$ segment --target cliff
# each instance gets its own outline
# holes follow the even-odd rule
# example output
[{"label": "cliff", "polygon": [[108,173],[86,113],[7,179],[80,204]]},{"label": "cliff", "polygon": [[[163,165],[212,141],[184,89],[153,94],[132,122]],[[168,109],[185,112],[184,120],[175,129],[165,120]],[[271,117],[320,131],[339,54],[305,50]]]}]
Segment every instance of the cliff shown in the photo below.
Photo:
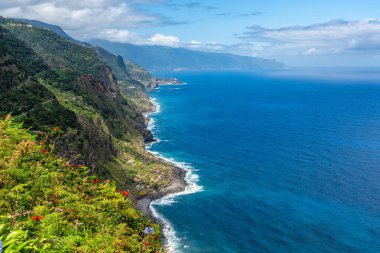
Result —
[{"label": "cliff", "polygon": [[65,132],[56,142],[55,151],[59,156],[69,159],[74,164],[85,164],[90,168],[91,172],[116,181],[118,186],[130,189],[132,199],[141,198],[169,185],[175,180],[172,166],[158,159],[144,150],[144,142],[152,140],[152,134],[146,128],[143,112],[152,108],[146,93],[145,85],[131,77],[126,70],[123,59],[101,49],[74,42],[63,37],[48,29],[37,27],[15,20],[1,18],[0,23],[0,41],[1,51],[0,66],[1,98],[0,117],[11,113],[15,122],[21,122],[32,131],[45,131],[57,126]]}]

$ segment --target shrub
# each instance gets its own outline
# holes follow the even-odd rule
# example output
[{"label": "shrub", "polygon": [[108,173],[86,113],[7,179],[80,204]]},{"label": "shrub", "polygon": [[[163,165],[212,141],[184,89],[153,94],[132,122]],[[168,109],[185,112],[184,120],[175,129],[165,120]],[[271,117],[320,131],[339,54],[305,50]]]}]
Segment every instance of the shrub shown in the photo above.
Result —
[{"label": "shrub", "polygon": [[[117,191],[115,183],[101,179],[89,174],[87,167],[82,164],[75,165],[66,160],[53,155],[54,142],[49,144],[50,135],[59,134],[60,129],[53,129],[48,133],[37,136],[31,134],[22,128],[21,124],[15,124],[9,117],[4,120],[0,119],[0,239],[4,245],[9,234],[18,235],[12,239],[16,245],[21,247],[19,252],[87,252],[163,252],[160,241],[160,231],[158,225],[152,223],[139,212],[134,209],[127,195]],[[154,234],[147,234],[143,231],[148,226],[154,228]]]}]

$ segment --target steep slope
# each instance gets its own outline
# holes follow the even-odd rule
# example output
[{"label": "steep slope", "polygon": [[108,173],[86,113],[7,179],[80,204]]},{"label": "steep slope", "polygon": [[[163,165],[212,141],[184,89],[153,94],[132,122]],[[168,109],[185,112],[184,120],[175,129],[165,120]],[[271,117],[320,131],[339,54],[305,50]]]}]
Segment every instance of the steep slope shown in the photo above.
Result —
[{"label": "steep slope", "polygon": [[100,46],[113,53],[120,55],[127,60],[131,61],[151,71],[162,71],[185,70],[237,70],[258,71],[284,68],[285,65],[276,61],[259,58],[220,53],[203,52],[190,50],[183,48],[176,48],[161,46],[141,46],[124,43],[119,43],[102,40],[92,40],[88,43],[95,45]]},{"label": "steep slope", "polygon": [[[138,109],[143,112],[147,112],[151,109],[152,105],[146,93],[146,89],[151,89],[156,87],[155,79],[146,71],[136,65],[130,63],[127,67],[121,56],[116,56],[111,53],[100,47],[95,47],[98,57],[101,59],[111,67],[114,74],[117,79],[120,88],[123,92],[125,98]],[[147,73],[143,76],[146,78],[138,78],[142,76],[135,76],[136,71]],[[146,138],[150,137],[148,132]]]},{"label": "steep slope", "polygon": [[145,87],[149,89],[153,89],[157,87],[157,83],[156,79],[152,76],[152,74],[142,67],[137,65],[134,63],[130,61],[126,60],[125,63],[126,68],[130,76],[135,80],[137,80],[145,85]]},{"label": "steep slope", "polygon": [[[2,244],[0,248],[6,252],[137,252],[163,252],[160,241],[160,231],[157,224],[153,224],[133,208],[126,191],[117,191],[115,184],[108,181],[101,180],[95,176],[90,176],[88,168],[82,165],[74,166],[68,161],[55,156],[52,152],[54,145],[54,139],[58,137],[60,131],[52,130],[44,135],[34,136],[22,129],[8,118],[6,120],[0,119],[0,240]],[[143,233],[146,227],[153,227],[154,233],[150,234]],[[26,232],[20,232],[21,228]]]},{"label": "steep slope", "polygon": [[100,59],[101,59],[109,65],[112,69],[113,73],[119,81],[130,81],[133,79],[132,78],[128,72],[126,66],[122,57],[120,56],[116,56],[112,54],[104,49],[100,47],[95,47],[95,50]]},{"label": "steep slope", "polygon": [[33,129],[40,127],[40,130],[44,130],[46,125],[53,125],[58,126],[65,130],[71,127],[76,127],[76,118],[74,113],[61,106],[56,97],[33,76],[48,69],[47,65],[24,43],[15,38],[12,34],[0,26],[0,117],[10,113],[17,116],[16,120],[25,122],[25,124]]},{"label": "steep slope", "polygon": [[[96,53],[90,49],[70,42],[47,30],[26,26],[20,23],[9,20],[4,22],[5,27],[15,36],[32,48],[37,55],[42,58],[49,68],[39,72],[32,77],[56,96],[61,105],[75,113],[78,117],[78,122],[82,129],[80,139],[76,140],[69,138],[70,142],[89,143],[77,152],[84,155],[87,162],[94,164],[107,158],[107,156],[116,155],[116,150],[108,133],[116,137],[127,136],[128,140],[141,142],[138,132],[135,128],[143,129],[144,120],[142,115],[132,110],[127,111],[127,103],[122,99],[116,82],[109,67],[103,62],[98,59]],[[102,151],[96,152],[100,144]],[[134,122],[131,118],[136,119]]]},{"label": "steep slope", "polygon": [[[0,112],[3,116],[11,111],[16,121],[25,122],[26,126],[36,131],[43,131],[47,128],[58,127],[64,130],[64,134],[55,144],[55,151],[60,155],[69,159],[76,164],[85,163],[95,172],[102,176],[115,179],[119,186],[127,187],[131,190],[132,198],[138,198],[150,194],[155,194],[158,190],[171,184],[175,177],[176,170],[172,166],[157,159],[143,149],[144,140],[152,139],[151,133],[145,129],[145,119],[141,111],[142,105],[137,105],[138,100],[132,100],[136,93],[128,93],[128,89],[122,87],[118,82],[109,65],[103,60],[99,58],[99,53],[92,47],[88,47],[68,40],[47,29],[31,26],[21,22],[10,19],[0,19],[0,23],[4,34],[1,46],[6,47],[17,42],[14,50],[29,50],[32,58],[43,66],[20,76],[21,83],[32,81],[37,85],[37,90],[46,92],[46,98],[36,92],[28,93],[9,85],[4,85],[10,76],[17,76],[13,72],[0,76],[2,87],[7,92],[15,92],[8,96],[13,104],[7,107],[0,107]],[[29,116],[28,108],[36,108],[40,103],[45,111],[45,116],[36,120]],[[10,52],[5,57],[16,61],[20,66],[29,60],[24,57],[24,53]],[[123,62],[119,59],[109,60],[117,57],[110,54],[107,62],[123,67]],[[134,80],[126,80],[130,77],[124,75],[125,82],[135,83],[136,87],[140,86],[141,92],[145,95],[142,84]],[[1,71],[7,73],[13,70],[13,64],[2,64]],[[27,109],[23,107],[23,101],[33,102]],[[49,98],[58,106],[47,106]],[[123,73],[116,71],[117,75],[122,78]],[[17,99],[23,95],[22,101]],[[36,124],[29,123],[32,119]],[[39,66],[34,63],[30,66]],[[146,97],[139,98],[145,101]],[[39,113],[44,111],[37,109]],[[126,87],[131,86],[125,83]]]},{"label": "steep slope", "polygon": [[[146,94],[146,89],[150,90],[158,86],[157,85],[155,78],[147,71],[141,67],[129,61],[124,62],[123,58],[120,56],[116,56],[113,54],[100,47],[94,47],[95,50],[99,58],[104,61],[107,65],[111,67],[113,73],[116,77],[121,87],[125,93],[129,95],[127,98],[131,102],[139,109],[143,111],[148,111],[152,106]],[[66,34],[64,30],[58,26],[45,23],[40,21],[23,19],[16,19],[18,20],[34,26],[46,29],[52,31],[63,38],[84,46],[91,48],[92,46],[74,39],[67,34]]]}]

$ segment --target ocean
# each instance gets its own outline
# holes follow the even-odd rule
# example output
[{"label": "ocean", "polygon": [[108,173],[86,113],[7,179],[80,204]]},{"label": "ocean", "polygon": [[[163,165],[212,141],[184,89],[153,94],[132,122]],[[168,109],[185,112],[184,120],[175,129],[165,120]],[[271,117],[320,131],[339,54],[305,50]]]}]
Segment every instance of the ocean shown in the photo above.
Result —
[{"label": "ocean", "polygon": [[209,252],[362,252],[380,253],[380,78],[377,70],[352,70],[326,71],[320,70],[256,74],[239,72],[183,72],[167,73],[166,76],[176,77],[187,83],[179,86],[162,86],[149,95],[161,106],[153,116],[151,127],[159,141],[150,147],[150,151],[189,170],[187,191],[155,201],[152,206],[154,214],[166,223],[165,232],[168,239],[168,249],[174,252],[196,253]]}]

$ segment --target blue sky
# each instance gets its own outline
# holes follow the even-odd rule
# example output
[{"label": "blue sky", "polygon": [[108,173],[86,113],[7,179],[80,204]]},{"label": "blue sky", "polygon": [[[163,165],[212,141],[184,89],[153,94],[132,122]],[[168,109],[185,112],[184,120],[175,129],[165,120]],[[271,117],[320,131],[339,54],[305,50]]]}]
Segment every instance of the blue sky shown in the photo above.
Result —
[{"label": "blue sky", "polygon": [[[148,4],[142,7],[151,12],[162,13],[177,22],[188,22],[188,24],[174,26],[154,27],[140,30],[146,32],[157,32],[169,34],[174,34],[184,40],[194,40],[192,39],[211,41],[217,41],[221,43],[229,44],[237,42],[235,34],[244,32],[247,26],[258,25],[268,28],[274,28],[297,25],[304,26],[316,23],[323,23],[334,19],[355,20],[361,20],[369,18],[375,18],[379,15],[380,5],[380,1],[370,0],[320,0],[316,1],[288,0],[240,0],[206,1],[199,2],[201,6],[185,7],[197,2],[191,1],[168,1],[166,5],[158,4],[156,5]],[[178,6],[169,6],[173,4]]]},{"label": "blue sky", "polygon": [[277,59],[294,66],[380,66],[380,1],[370,0],[326,0],[312,1],[290,0],[267,0],[263,1],[243,0],[176,1],[172,0],[89,0],[85,1],[71,0],[0,0],[0,15],[8,17],[19,17],[39,20],[60,26],[76,39],[87,40],[98,38],[107,39],[112,41],[151,45],[162,45],[217,52],[223,52]]}]

